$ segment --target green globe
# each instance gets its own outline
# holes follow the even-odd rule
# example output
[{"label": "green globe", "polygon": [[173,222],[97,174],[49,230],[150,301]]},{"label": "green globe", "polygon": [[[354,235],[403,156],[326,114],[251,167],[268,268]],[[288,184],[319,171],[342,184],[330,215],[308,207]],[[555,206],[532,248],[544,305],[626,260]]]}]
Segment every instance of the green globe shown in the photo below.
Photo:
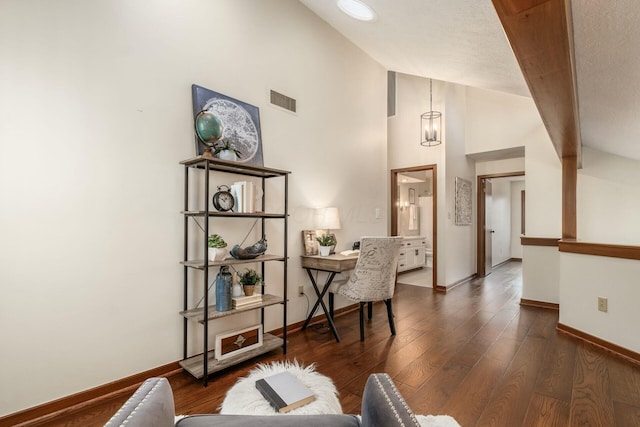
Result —
[{"label": "green globe", "polygon": [[207,111],[202,111],[197,114],[195,121],[195,128],[198,138],[206,145],[210,147],[222,137],[223,130],[223,126],[220,120],[213,114]]}]

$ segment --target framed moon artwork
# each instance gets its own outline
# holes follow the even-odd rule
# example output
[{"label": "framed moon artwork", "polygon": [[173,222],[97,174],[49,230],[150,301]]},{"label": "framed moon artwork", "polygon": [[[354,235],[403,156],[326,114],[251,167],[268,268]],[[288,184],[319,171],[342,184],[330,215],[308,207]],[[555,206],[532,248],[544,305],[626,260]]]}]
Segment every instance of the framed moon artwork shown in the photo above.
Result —
[{"label": "framed moon artwork", "polygon": [[[210,112],[220,120],[223,127],[222,136],[216,143],[214,150],[214,157],[230,160],[228,157],[224,157],[225,151],[233,151],[232,161],[260,166],[264,166],[259,113],[259,108],[222,94],[194,84],[192,89],[193,114],[195,118],[202,111]],[[197,134],[195,138],[197,156],[203,155],[205,147],[199,142]]]}]

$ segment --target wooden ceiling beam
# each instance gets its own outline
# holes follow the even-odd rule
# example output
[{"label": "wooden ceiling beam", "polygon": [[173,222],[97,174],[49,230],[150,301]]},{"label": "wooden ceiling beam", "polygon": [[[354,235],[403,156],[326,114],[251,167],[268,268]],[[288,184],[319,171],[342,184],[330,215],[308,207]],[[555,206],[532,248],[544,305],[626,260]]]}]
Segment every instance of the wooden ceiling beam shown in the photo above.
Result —
[{"label": "wooden ceiling beam", "polygon": [[581,157],[581,149],[575,78],[573,36],[570,0],[492,0],[494,6],[513,50],[541,117],[557,153],[560,158],[575,157],[579,166]]}]

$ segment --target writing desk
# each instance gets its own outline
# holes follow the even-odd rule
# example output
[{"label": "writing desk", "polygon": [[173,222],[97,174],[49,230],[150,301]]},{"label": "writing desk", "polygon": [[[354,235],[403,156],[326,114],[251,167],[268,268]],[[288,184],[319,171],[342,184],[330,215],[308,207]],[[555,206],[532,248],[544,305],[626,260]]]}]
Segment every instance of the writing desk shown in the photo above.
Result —
[{"label": "writing desk", "polygon": [[[329,301],[330,309],[328,310],[322,299],[327,292],[336,274],[346,271],[354,269],[358,258],[358,254],[347,256],[336,254],[333,255],[325,256],[311,255],[313,256],[301,256],[301,261],[302,267],[306,270],[315,291],[317,299],[302,327],[302,331],[307,327],[319,305],[322,307],[332,332],[337,342],[340,342],[340,337],[333,321],[333,294],[329,293]],[[312,270],[317,271],[321,271],[329,273],[321,290],[320,290],[312,273]]]}]

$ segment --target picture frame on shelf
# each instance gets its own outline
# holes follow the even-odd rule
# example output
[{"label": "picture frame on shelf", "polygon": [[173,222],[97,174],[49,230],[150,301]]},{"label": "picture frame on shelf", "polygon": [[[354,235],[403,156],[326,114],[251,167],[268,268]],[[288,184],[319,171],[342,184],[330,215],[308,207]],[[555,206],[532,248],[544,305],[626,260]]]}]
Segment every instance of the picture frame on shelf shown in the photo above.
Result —
[{"label": "picture frame on shelf", "polygon": [[263,346],[263,326],[260,324],[249,327],[243,329],[230,331],[216,335],[214,352],[216,360],[223,360],[249,351],[255,348]]},{"label": "picture frame on shelf", "polygon": [[316,240],[317,234],[317,230],[302,230],[302,236],[304,252],[304,256],[309,256],[318,255],[319,251],[318,244]]},{"label": "picture frame on shelf", "polygon": [[[220,120],[223,128],[221,138],[215,143],[214,157],[227,160],[264,167],[259,109],[255,106],[203,87],[192,84],[192,97],[194,121],[197,115],[203,111],[210,112]],[[196,154],[199,156],[203,155],[205,147],[195,134]],[[222,153],[232,155],[231,159]]]}]

